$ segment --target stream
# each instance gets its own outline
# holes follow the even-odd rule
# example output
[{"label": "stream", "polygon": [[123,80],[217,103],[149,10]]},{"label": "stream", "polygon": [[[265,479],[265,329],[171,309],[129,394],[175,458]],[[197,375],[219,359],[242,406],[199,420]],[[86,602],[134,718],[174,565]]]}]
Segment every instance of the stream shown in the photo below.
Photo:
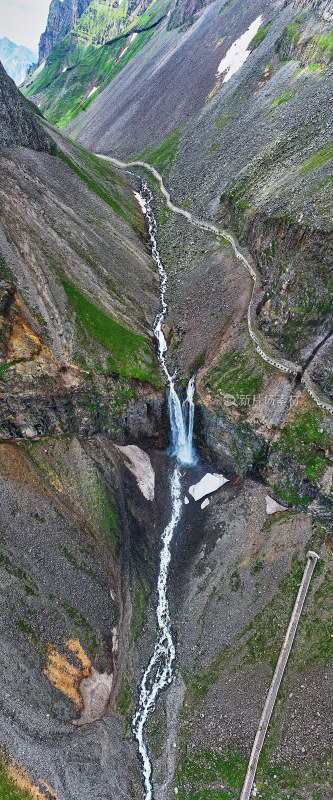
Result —
[{"label": "stream", "polygon": [[158,600],[156,612],[157,620],[157,637],[153,654],[141,680],[139,698],[137,708],[132,724],[133,731],[137,741],[142,763],[142,769],[145,792],[145,800],[153,800],[152,766],[145,737],[145,728],[149,715],[154,711],[157,699],[162,689],[171,683],[173,676],[173,667],[175,659],[175,646],[172,638],[170,614],[167,593],[168,576],[171,556],[170,547],[174,531],[180,519],[182,509],[181,486],[181,465],[193,465],[197,461],[193,445],[194,403],[195,381],[194,376],[189,380],[185,400],[181,402],[175,386],[176,375],[169,373],[166,360],[168,346],[163,330],[167,312],[167,274],[158,249],[157,238],[157,224],[153,210],[153,194],[144,182],[140,193],[135,193],[146,219],[151,247],[152,256],[157,266],[160,279],[160,309],[156,317],[153,330],[157,341],[158,359],[166,377],[168,389],[168,406],[171,434],[171,455],[175,460],[175,465],[171,480],[171,513],[170,520],[162,534],[159,570],[157,587],[158,593]]}]

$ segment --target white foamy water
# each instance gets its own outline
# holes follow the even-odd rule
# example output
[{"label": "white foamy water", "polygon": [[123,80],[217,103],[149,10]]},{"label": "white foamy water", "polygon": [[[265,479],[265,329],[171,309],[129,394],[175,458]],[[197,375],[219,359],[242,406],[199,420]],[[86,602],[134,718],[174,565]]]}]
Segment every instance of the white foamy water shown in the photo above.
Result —
[{"label": "white foamy water", "polygon": [[193,375],[188,384],[186,398],[182,404],[175,387],[175,376],[169,373],[166,362],[167,344],[163,329],[167,313],[167,274],[158,249],[157,240],[157,225],[152,206],[153,196],[147,185],[143,184],[142,192],[135,194],[146,217],[151,245],[153,258],[157,266],[160,278],[160,310],[156,316],[153,330],[157,341],[159,361],[166,376],[169,389],[168,405],[171,430],[172,453],[181,464],[195,464],[195,455],[192,441],[193,437],[195,381]]},{"label": "white foamy water", "polygon": [[146,723],[149,715],[155,708],[156,701],[162,689],[171,683],[173,675],[173,663],[175,659],[175,649],[170,628],[171,624],[167,594],[167,581],[171,555],[170,546],[173,534],[180,517],[182,505],[181,497],[180,471],[178,465],[174,471],[171,482],[171,503],[172,513],[170,521],[164,531],[162,537],[162,545],[158,583],[157,621],[158,625],[157,639],[153,655],[141,681],[139,701],[136,713],[133,720],[133,730],[138,742],[139,750],[142,760],[145,791],[145,800],[152,800],[153,795],[152,778],[152,768],[147,746],[144,735]]},{"label": "white foamy water", "polygon": [[168,404],[171,432],[172,454],[177,460],[171,481],[171,518],[162,535],[158,584],[158,602],[156,611],[157,621],[157,637],[153,654],[141,681],[139,699],[132,725],[142,761],[142,769],[145,792],[145,800],[153,800],[152,767],[145,738],[145,728],[149,715],[154,711],[157,699],[162,689],[172,682],[175,650],[171,632],[171,624],[167,592],[168,575],[171,556],[170,547],[173,535],[180,518],[182,509],[180,464],[195,464],[195,455],[193,447],[194,402],[195,382],[193,377],[189,380],[185,401],[181,402],[178,396],[175,385],[175,376],[169,373],[166,360],[167,344],[163,329],[167,313],[167,274],[159,253],[157,242],[157,225],[152,207],[153,195],[144,183],[141,193],[134,193],[146,217],[153,258],[157,266],[160,278],[160,309],[154,322],[154,332],[157,342],[158,358],[167,379],[169,390]]},{"label": "white foamy water", "polygon": [[245,62],[251,51],[247,49],[249,45],[259,29],[262,22],[262,15],[259,15],[249,27],[246,32],[239,37],[231,46],[222,60],[219,65],[217,74],[218,76],[225,72],[226,72],[223,82],[227,82],[241,67]]}]

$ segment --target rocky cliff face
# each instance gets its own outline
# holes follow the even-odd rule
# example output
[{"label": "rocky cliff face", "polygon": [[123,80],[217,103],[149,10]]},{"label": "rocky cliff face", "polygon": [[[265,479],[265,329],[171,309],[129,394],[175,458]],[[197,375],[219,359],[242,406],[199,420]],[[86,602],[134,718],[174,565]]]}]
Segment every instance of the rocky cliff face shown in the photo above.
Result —
[{"label": "rocky cliff face", "polygon": [[54,152],[55,148],[54,144],[37,120],[37,109],[31,104],[24,99],[17,89],[13,81],[7,74],[0,62],[0,148],[6,148],[12,146],[18,145],[31,148],[38,151],[50,152]]},{"label": "rocky cliff face", "polygon": [[134,0],[117,4],[110,0],[92,0],[84,13],[73,25],[69,34],[55,45],[38,69],[28,76],[24,84],[23,91],[46,112],[49,120],[61,128],[73,120],[83,108],[87,108],[102,90],[142,48],[151,37],[160,19],[165,18],[168,4],[167,0]]},{"label": "rocky cliff face", "polygon": [[328,22],[333,22],[333,12],[332,5],[330,0],[310,0],[310,3],[306,0],[296,0],[295,5],[296,9],[302,11],[308,11],[310,8],[324,20]]},{"label": "rocky cliff face", "polygon": [[2,521],[6,520],[6,538],[0,544],[2,650],[4,667],[1,724],[1,736],[4,749],[0,769],[0,790],[4,797],[70,800],[89,799],[93,790],[102,798],[114,795],[125,800],[139,784],[138,764],[132,743],[124,737],[127,713],[132,707],[132,687],[139,681],[140,666],[135,643],[141,634],[145,609],[155,579],[157,547],[157,522],[163,519],[163,457],[152,458],[160,486],[152,499],[146,500],[126,464],[126,456],[106,438],[81,439],[74,436],[21,445],[1,444],[0,474]]},{"label": "rocky cliff face", "polygon": [[46,59],[56,43],[64,38],[70,31],[89,5],[90,0],[51,0],[46,29],[40,38],[39,47],[39,63]]},{"label": "rocky cliff face", "polygon": [[[169,469],[164,456],[154,451],[165,443],[164,394],[152,343],[151,327],[158,305],[158,278],[146,245],[146,234],[141,210],[133,194],[137,180],[128,182],[88,153],[43,128],[36,113],[1,68],[0,87],[3,138],[1,143],[0,304],[0,483],[2,525],[7,534],[0,547],[2,643],[6,677],[1,719],[0,795],[4,797],[74,800],[91,797],[91,791],[126,799],[140,780],[134,747],[123,739],[132,688],[138,684],[140,668],[135,641],[142,630],[144,610],[156,579],[158,523],[164,516],[162,489]],[[146,482],[140,466],[144,455],[133,442],[153,450],[148,501],[137,481]],[[155,493],[154,471],[160,475]]]},{"label": "rocky cliff face", "polygon": [[152,341],[151,327],[158,304],[158,281],[145,245],[145,232],[142,214],[133,193],[136,183],[129,184],[91,155],[66,143],[61,137],[47,134],[28,104],[2,69],[1,91],[4,100],[1,110],[5,121],[1,154],[1,190],[0,266],[1,328],[0,361],[2,436],[18,438],[22,435],[44,435],[49,431],[100,430],[106,425],[114,430],[124,427],[109,418],[109,402],[119,418],[127,415],[129,428],[155,433],[160,415],[159,378]]}]

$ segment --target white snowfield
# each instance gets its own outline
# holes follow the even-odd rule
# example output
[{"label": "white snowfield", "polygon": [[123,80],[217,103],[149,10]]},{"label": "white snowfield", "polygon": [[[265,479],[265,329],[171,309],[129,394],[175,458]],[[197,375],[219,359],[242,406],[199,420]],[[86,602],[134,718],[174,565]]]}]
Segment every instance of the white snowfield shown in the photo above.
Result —
[{"label": "white snowfield", "polygon": [[248,48],[249,45],[259,29],[262,22],[262,15],[259,15],[251,24],[245,33],[240,36],[231,46],[222,60],[219,65],[217,75],[225,74],[223,82],[227,82],[243,65],[251,52]]},{"label": "white snowfield", "polygon": [[114,445],[124,458],[125,464],[126,466],[134,476],[136,478],[138,486],[145,498],[150,501],[154,500],[155,492],[155,475],[149,455],[135,445],[130,445],[124,446]]},{"label": "white snowfield", "polygon": [[189,492],[196,502],[204,497],[214,492],[222,486],[229,481],[222,474],[212,473],[206,473],[206,475],[196,484],[189,486]]},{"label": "white snowfield", "polygon": [[97,92],[98,87],[94,86],[90,92],[89,93],[87,97],[87,99],[91,97],[95,92],[96,90]]}]

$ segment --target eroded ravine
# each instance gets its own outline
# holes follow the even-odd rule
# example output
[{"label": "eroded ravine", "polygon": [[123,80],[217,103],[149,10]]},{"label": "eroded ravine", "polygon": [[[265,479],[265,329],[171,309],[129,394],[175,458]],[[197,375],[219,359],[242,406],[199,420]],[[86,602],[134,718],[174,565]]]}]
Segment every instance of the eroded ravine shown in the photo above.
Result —
[{"label": "eroded ravine", "polygon": [[152,207],[153,195],[144,183],[142,189],[136,196],[146,218],[151,247],[152,256],[157,266],[160,278],[160,309],[154,322],[154,333],[157,341],[158,359],[165,375],[169,391],[168,404],[171,433],[171,455],[176,459],[171,481],[171,511],[170,520],[162,533],[159,569],[157,589],[158,593],[158,600],[156,612],[157,622],[157,636],[153,654],[141,680],[139,699],[132,727],[137,740],[142,763],[143,778],[145,790],[145,800],[151,800],[153,796],[152,768],[145,736],[145,728],[149,716],[154,710],[157,699],[162,689],[169,685],[172,681],[175,656],[175,646],[172,638],[170,614],[167,593],[168,577],[171,554],[170,547],[173,535],[180,518],[182,506],[181,491],[181,465],[190,465],[196,461],[193,446],[194,396],[194,377],[189,380],[185,402],[181,403],[175,384],[175,376],[169,373],[166,359],[167,353],[167,343],[163,330],[163,326],[167,313],[167,274],[159,253],[157,242],[157,226]]}]

